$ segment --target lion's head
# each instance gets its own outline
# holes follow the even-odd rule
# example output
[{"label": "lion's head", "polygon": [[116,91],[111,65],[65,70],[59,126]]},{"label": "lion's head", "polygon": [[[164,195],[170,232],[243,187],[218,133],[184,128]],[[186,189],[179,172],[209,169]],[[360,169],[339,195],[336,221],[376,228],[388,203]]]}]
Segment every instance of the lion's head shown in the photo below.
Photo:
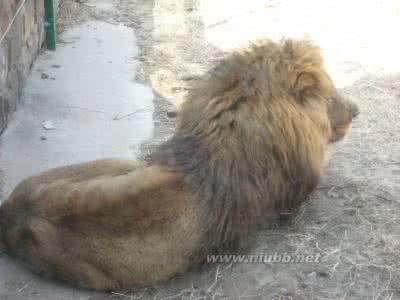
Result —
[{"label": "lion's head", "polygon": [[171,167],[184,175],[185,180],[204,209],[204,220],[206,235],[206,244],[220,247],[221,243],[231,246],[247,234],[250,226],[258,217],[288,212],[299,205],[316,186],[320,177],[328,143],[338,140],[345,134],[352,120],[354,106],[338,94],[335,85],[325,69],[320,49],[308,40],[289,40],[278,42],[266,40],[258,41],[247,47],[228,53],[216,66],[195,84],[180,112],[180,123],[174,136],[160,147],[155,157],[157,162]]},{"label": "lion's head", "polygon": [[283,69],[276,74],[282,74],[281,81],[286,90],[291,93],[299,109],[304,109],[309,117],[315,121],[316,126],[321,127],[321,133],[326,136],[329,142],[335,142],[341,140],[346,134],[354,117],[358,115],[359,111],[357,105],[339,93],[324,67],[320,49],[309,40],[301,41],[287,40],[282,42],[281,55],[283,63],[278,64],[278,68]]}]

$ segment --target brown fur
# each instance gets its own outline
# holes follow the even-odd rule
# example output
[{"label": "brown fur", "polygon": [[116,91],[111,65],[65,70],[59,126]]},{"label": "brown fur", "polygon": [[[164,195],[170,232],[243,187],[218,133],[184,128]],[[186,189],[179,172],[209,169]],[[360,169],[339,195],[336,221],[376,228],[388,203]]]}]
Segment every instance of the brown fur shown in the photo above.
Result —
[{"label": "brown fur", "polygon": [[319,49],[309,42],[287,40],[280,43],[261,41],[239,51],[231,53],[203,78],[192,91],[182,109],[178,128],[174,136],[158,149],[149,163],[120,160],[102,160],[55,169],[27,179],[20,183],[0,209],[1,237],[9,253],[23,260],[37,272],[81,286],[102,290],[116,289],[134,285],[150,285],[182,272],[214,251],[233,251],[241,246],[258,218],[290,211],[301,203],[318,183],[328,142],[338,140],[344,135],[352,120],[353,107],[337,94],[330,78],[324,69]]}]

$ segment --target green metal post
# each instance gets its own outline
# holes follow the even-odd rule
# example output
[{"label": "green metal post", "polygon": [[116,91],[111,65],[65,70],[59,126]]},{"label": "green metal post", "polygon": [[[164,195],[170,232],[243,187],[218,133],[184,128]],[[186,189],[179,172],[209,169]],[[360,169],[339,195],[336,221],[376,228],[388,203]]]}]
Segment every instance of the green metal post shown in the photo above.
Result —
[{"label": "green metal post", "polygon": [[44,0],[45,10],[45,20],[46,40],[47,48],[50,50],[55,50],[56,48],[56,23],[54,9],[54,5],[53,0]]}]

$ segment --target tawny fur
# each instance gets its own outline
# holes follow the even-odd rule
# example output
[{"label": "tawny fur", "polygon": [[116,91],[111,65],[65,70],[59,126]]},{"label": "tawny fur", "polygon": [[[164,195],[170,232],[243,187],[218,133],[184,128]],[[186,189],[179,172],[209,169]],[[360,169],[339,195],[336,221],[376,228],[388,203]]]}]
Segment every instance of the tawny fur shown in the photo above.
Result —
[{"label": "tawny fur", "polygon": [[341,139],[350,125],[355,107],[339,95],[324,68],[320,50],[309,41],[286,40],[281,42],[260,41],[240,50],[230,53],[194,87],[180,113],[180,122],[175,134],[171,139],[159,147],[149,163],[124,160],[102,160],[54,169],[24,180],[0,207],[1,237],[8,252],[44,275],[84,287],[100,290],[108,290],[137,285],[146,286],[165,280],[204,260],[206,255],[219,251],[235,251],[241,246],[259,218],[291,211],[303,202],[318,182],[328,143]]}]

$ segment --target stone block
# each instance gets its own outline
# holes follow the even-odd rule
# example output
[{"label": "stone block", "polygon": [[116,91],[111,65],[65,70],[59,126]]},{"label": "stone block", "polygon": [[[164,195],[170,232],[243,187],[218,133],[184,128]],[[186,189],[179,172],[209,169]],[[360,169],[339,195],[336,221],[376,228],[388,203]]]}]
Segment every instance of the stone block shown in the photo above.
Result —
[{"label": "stone block", "polygon": [[[44,15],[44,0],[27,0],[23,8],[15,19],[6,37],[0,44],[0,133],[4,128],[9,118],[9,114],[16,110],[18,99],[21,93],[26,77],[43,41],[44,35],[44,29],[43,25]],[[20,0],[10,0],[4,1],[0,0],[0,33],[4,32],[13,18],[21,2]]]}]

